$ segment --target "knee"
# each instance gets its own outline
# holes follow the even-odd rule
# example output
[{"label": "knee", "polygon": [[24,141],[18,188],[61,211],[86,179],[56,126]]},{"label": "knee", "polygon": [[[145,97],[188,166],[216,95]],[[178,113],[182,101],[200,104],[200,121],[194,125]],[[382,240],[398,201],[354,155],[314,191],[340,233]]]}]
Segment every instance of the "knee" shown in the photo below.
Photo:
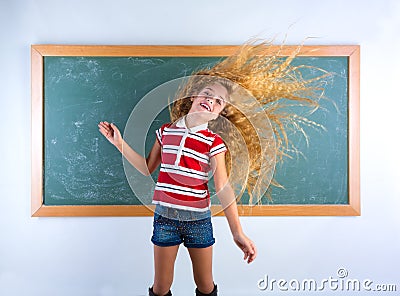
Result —
[{"label": "knee", "polygon": [[163,276],[155,276],[153,285],[152,289],[154,294],[154,296],[159,296],[170,295],[168,294],[172,285],[173,280],[173,276],[171,275],[163,274]]},{"label": "knee", "polygon": [[210,290],[202,290],[201,288],[197,287],[195,293],[196,291],[196,296],[217,296],[218,294],[217,295],[218,290],[217,289],[217,285],[213,284],[213,288]]},{"label": "knee", "polygon": [[[169,291],[169,287],[166,293],[162,292],[163,290],[156,290],[154,289],[154,285],[153,287],[149,288],[149,296],[172,296],[172,294],[170,290]],[[160,292],[158,291],[162,291]]]},{"label": "knee", "polygon": [[214,284],[213,277],[211,274],[209,275],[202,274],[200,277],[198,274],[195,274],[194,279],[198,290],[202,292],[206,295],[207,295],[213,291],[215,286]]}]

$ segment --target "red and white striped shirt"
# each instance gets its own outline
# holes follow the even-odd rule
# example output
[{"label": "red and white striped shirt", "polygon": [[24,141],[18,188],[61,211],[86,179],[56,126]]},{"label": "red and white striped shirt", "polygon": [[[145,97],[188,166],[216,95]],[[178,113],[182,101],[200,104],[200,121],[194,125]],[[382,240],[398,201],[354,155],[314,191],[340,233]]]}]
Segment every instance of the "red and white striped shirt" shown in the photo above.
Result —
[{"label": "red and white striped shirt", "polygon": [[174,124],[169,123],[164,125],[156,131],[157,139],[162,147],[161,164],[160,171],[156,185],[153,198],[153,203],[180,209],[196,211],[207,211],[210,206],[210,198],[208,188],[209,171],[211,170],[210,161],[211,157],[226,151],[227,149],[221,137],[209,130],[207,123],[188,129],[186,125],[183,117]]}]

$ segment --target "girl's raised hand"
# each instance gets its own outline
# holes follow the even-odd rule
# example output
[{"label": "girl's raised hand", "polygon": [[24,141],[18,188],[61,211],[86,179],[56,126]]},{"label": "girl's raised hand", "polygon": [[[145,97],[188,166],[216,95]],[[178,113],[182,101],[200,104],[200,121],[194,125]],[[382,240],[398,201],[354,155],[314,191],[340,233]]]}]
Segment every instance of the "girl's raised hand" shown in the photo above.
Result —
[{"label": "girl's raised hand", "polygon": [[120,132],[118,128],[112,123],[111,124],[105,121],[101,121],[98,125],[100,133],[104,136],[105,136],[108,141],[118,148],[122,148],[122,137]]},{"label": "girl's raised hand", "polygon": [[256,246],[255,245],[248,237],[243,234],[241,234],[233,238],[238,247],[243,251],[244,255],[244,260],[247,260],[247,263],[251,263],[256,258],[257,254]]}]

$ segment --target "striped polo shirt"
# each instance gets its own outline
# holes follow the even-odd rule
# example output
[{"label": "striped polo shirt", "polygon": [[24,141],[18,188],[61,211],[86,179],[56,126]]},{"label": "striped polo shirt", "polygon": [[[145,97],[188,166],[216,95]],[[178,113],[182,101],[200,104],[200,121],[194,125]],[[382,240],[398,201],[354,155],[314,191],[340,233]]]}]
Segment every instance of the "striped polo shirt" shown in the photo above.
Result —
[{"label": "striped polo shirt", "polygon": [[164,125],[156,131],[156,136],[162,148],[161,164],[160,170],[153,197],[153,203],[179,209],[195,211],[207,211],[210,206],[210,197],[207,185],[211,168],[210,163],[210,158],[218,154],[226,151],[227,149],[221,137],[209,130],[207,123],[191,128],[186,128],[185,119],[182,118],[174,124],[169,123]]}]

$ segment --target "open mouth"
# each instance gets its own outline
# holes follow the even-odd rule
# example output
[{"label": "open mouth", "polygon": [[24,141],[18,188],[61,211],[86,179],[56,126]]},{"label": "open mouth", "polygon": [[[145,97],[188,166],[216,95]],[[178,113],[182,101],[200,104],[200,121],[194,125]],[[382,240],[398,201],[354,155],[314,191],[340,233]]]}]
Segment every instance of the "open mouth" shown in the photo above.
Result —
[{"label": "open mouth", "polygon": [[211,109],[207,104],[201,103],[200,102],[200,106],[207,110],[207,111],[211,112]]},{"label": "open mouth", "polygon": [[200,106],[207,110],[207,111],[211,112],[211,109],[209,105],[208,107],[208,105],[204,103],[200,103]]}]

